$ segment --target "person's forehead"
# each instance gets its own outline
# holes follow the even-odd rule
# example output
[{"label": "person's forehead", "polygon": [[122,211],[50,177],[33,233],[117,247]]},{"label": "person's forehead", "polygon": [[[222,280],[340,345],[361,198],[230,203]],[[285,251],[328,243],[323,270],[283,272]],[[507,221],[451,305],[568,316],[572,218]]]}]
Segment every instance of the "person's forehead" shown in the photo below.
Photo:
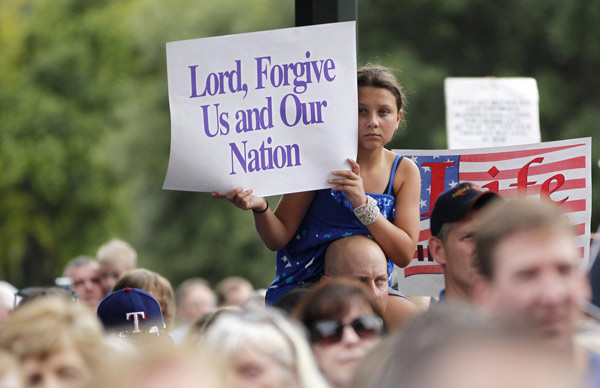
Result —
[{"label": "person's forehead", "polygon": [[495,272],[515,272],[524,269],[540,268],[568,264],[575,264],[577,257],[577,251],[573,237],[565,231],[558,228],[549,228],[545,229],[517,232],[506,237],[499,242],[495,250],[494,259]]},{"label": "person's forehead", "polygon": [[99,261],[99,268],[103,271],[112,271],[123,272],[127,269],[128,265],[125,263],[120,261],[112,260],[102,260],[104,261]]},{"label": "person's forehead", "polygon": [[72,343],[62,343],[48,353],[47,357],[42,358],[31,355],[23,360],[31,367],[62,365],[77,366],[84,366],[85,363],[82,355],[78,348]]},{"label": "person's forehead", "polygon": [[396,98],[392,92],[386,88],[380,87],[366,86],[362,86],[358,88],[358,92],[359,104],[388,104],[395,105]]},{"label": "person's forehead", "polygon": [[92,277],[97,276],[99,272],[99,268],[97,264],[91,263],[83,264],[72,268],[69,272],[69,276],[73,278],[79,278]]},{"label": "person's forehead", "polygon": [[184,294],[184,300],[192,300],[205,299],[214,298],[215,296],[214,292],[206,286],[202,285],[198,285],[192,287],[188,292]]},{"label": "person's forehead", "polygon": [[341,320],[348,322],[354,319],[364,315],[373,314],[374,312],[371,306],[364,301],[356,298],[352,298],[354,299],[349,302],[349,307],[345,313]]},{"label": "person's forehead", "polygon": [[451,231],[450,235],[458,233],[466,229],[472,229],[476,226],[478,221],[481,216],[481,211],[469,211],[459,220],[454,222],[454,226]]},{"label": "person's forehead", "polygon": [[286,342],[278,342],[276,343],[271,342],[265,343],[246,342],[233,354],[232,363],[236,366],[251,365],[262,369],[261,375],[268,374],[273,374],[277,375],[281,374],[286,375],[292,373],[291,369],[281,360],[287,358],[291,352]]},{"label": "person's forehead", "polygon": [[456,223],[460,225],[472,223],[477,223],[485,212],[485,208],[478,208],[476,209],[471,209],[466,212],[460,220],[456,221]]},{"label": "person's forehead", "polygon": [[376,264],[385,263],[386,259],[385,255],[378,243],[368,237],[362,236],[354,236],[353,244],[348,244],[343,251],[341,260],[346,262],[359,263],[366,261],[373,262]]},{"label": "person's forehead", "polygon": [[76,363],[84,363],[83,357],[80,351],[73,343],[69,343],[71,344],[67,344],[51,354],[54,356],[56,361],[60,361]]},{"label": "person's forehead", "polygon": [[356,257],[348,258],[342,266],[341,265],[340,273],[348,275],[352,275],[356,276],[360,275],[365,276],[380,276],[380,274],[387,274],[387,263],[385,257],[372,256],[365,253],[364,255],[357,255]]}]

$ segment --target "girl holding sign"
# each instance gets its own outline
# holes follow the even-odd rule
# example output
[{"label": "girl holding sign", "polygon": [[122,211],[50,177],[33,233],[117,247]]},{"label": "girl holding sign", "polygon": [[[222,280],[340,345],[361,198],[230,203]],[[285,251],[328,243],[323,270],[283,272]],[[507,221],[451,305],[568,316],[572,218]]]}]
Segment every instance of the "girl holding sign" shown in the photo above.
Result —
[{"label": "girl holding sign", "polygon": [[393,75],[384,67],[366,66],[358,70],[358,151],[357,160],[347,159],[351,170],[340,170],[331,172],[336,177],[327,181],[335,186],[331,189],[287,194],[283,195],[275,211],[271,211],[267,199],[252,196],[252,189],[237,188],[225,194],[213,192],[214,197],[225,198],[241,209],[253,209],[256,228],[265,245],[272,250],[277,250],[276,278],[267,290],[266,302],[269,306],[285,293],[302,284],[317,282],[323,273],[325,251],[330,242],[351,235],[359,234],[372,236],[388,257],[388,273],[390,281],[394,263],[402,268],[409,264],[415,251],[419,232],[420,175],[415,163],[384,148],[393,136],[399,125],[402,115],[403,98],[402,89]]}]

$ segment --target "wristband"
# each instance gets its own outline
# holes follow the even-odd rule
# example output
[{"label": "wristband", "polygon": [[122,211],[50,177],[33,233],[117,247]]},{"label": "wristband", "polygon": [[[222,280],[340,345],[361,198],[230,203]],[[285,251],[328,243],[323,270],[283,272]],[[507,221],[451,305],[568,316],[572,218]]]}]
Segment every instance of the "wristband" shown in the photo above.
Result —
[{"label": "wristband", "polygon": [[368,225],[374,223],[377,219],[380,213],[380,210],[375,199],[368,195],[366,196],[367,200],[366,204],[359,206],[354,209],[354,213],[359,220],[363,225]]},{"label": "wristband", "polygon": [[265,199],[266,205],[265,209],[260,211],[256,211],[255,209],[252,209],[253,212],[257,214],[261,214],[266,212],[269,208],[269,204],[267,200],[266,201]]}]

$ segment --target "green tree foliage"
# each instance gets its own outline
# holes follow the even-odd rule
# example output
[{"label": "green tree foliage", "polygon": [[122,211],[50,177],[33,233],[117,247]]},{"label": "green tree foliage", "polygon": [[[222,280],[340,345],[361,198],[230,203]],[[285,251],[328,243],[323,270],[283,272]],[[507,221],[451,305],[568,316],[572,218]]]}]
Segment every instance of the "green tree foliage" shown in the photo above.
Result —
[{"label": "green tree foliage", "polygon": [[256,237],[250,215],[239,211],[223,201],[212,200],[207,194],[168,192],[161,189],[168,162],[170,131],[166,74],[165,42],[170,41],[292,26],[293,4],[264,0],[241,3],[230,0],[217,2],[72,0],[5,0],[0,2],[0,123],[0,165],[4,172],[0,179],[0,277],[19,285],[48,284],[61,272],[65,262],[80,254],[94,255],[98,246],[114,235],[130,240],[139,250],[141,264],[163,273],[176,283],[187,276],[200,275],[213,279],[236,273],[247,276],[260,286],[265,286],[274,273],[273,257]]},{"label": "green tree foliage", "polygon": [[[256,286],[265,287],[274,275],[274,254],[265,248],[254,230],[252,215],[202,193],[162,191],[169,156],[170,126],[167,87],[165,42],[293,26],[294,1],[273,0],[169,1],[153,0],[0,0],[0,277],[18,285],[47,284],[62,271],[64,263],[78,254],[94,254],[99,245],[115,235],[131,242],[139,251],[141,265],[163,273],[175,284],[190,276],[204,276],[214,282],[227,275],[239,274],[250,278]],[[480,0],[359,0],[359,62],[376,62],[396,68],[408,91],[407,124],[393,142],[392,148],[442,148],[446,147],[443,88],[445,76],[531,76],[538,80],[543,141],[597,134],[596,116],[600,106],[600,79],[594,73],[600,66],[599,34],[600,0],[571,1],[545,0],[491,2]],[[599,137],[594,140],[594,160],[598,160]],[[599,221],[600,205],[595,203],[594,225]],[[594,180],[599,183],[598,168],[594,166]]]},{"label": "green tree foliage", "polygon": [[116,54],[120,48],[119,37],[102,29],[108,21],[102,13],[82,13],[83,2],[62,0],[33,2],[12,1],[0,3],[0,15],[2,54],[0,58],[0,123],[0,167],[3,172],[0,181],[0,254],[3,277],[18,284],[43,284],[60,271],[63,263],[78,254],[86,252],[111,230],[121,231],[126,214],[119,211],[120,205],[118,190],[120,182],[105,162],[98,146],[105,134],[112,130],[113,116],[111,109],[112,87],[109,81],[116,72],[111,59],[101,48],[111,46]]},{"label": "green tree foliage", "polygon": [[[540,97],[540,123],[543,141],[593,136],[592,179],[595,194],[600,190],[600,170],[596,162],[600,159],[600,130],[595,117],[600,110],[600,78],[595,74],[600,67],[600,46],[597,42],[600,32],[600,0],[590,0],[573,2],[554,0],[527,1],[511,0],[493,2],[481,0],[428,0],[414,1],[376,0],[359,0],[359,42],[361,62],[379,62],[399,70],[398,75],[406,86],[409,103],[406,116],[408,124],[393,141],[392,148],[446,148],[443,82],[446,77],[510,76],[515,77],[532,77],[537,80]],[[593,201],[593,229],[600,223],[600,201]]]}]

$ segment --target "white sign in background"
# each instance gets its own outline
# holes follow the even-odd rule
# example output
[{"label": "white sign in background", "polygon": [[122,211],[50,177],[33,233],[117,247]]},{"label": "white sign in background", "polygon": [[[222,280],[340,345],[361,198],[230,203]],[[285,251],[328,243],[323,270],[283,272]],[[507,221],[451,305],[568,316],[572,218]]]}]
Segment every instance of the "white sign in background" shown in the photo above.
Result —
[{"label": "white sign in background", "polygon": [[445,78],[445,93],[448,148],[452,149],[503,146],[536,143],[541,142],[539,119],[539,97],[536,80],[532,78]]},{"label": "white sign in background", "polygon": [[213,191],[226,192],[236,187],[252,188],[255,195],[264,196],[326,188],[333,169],[348,169],[347,157],[356,158],[357,149],[356,22],[337,23],[166,43],[169,99],[171,114],[171,149],[164,189],[208,192]]}]

